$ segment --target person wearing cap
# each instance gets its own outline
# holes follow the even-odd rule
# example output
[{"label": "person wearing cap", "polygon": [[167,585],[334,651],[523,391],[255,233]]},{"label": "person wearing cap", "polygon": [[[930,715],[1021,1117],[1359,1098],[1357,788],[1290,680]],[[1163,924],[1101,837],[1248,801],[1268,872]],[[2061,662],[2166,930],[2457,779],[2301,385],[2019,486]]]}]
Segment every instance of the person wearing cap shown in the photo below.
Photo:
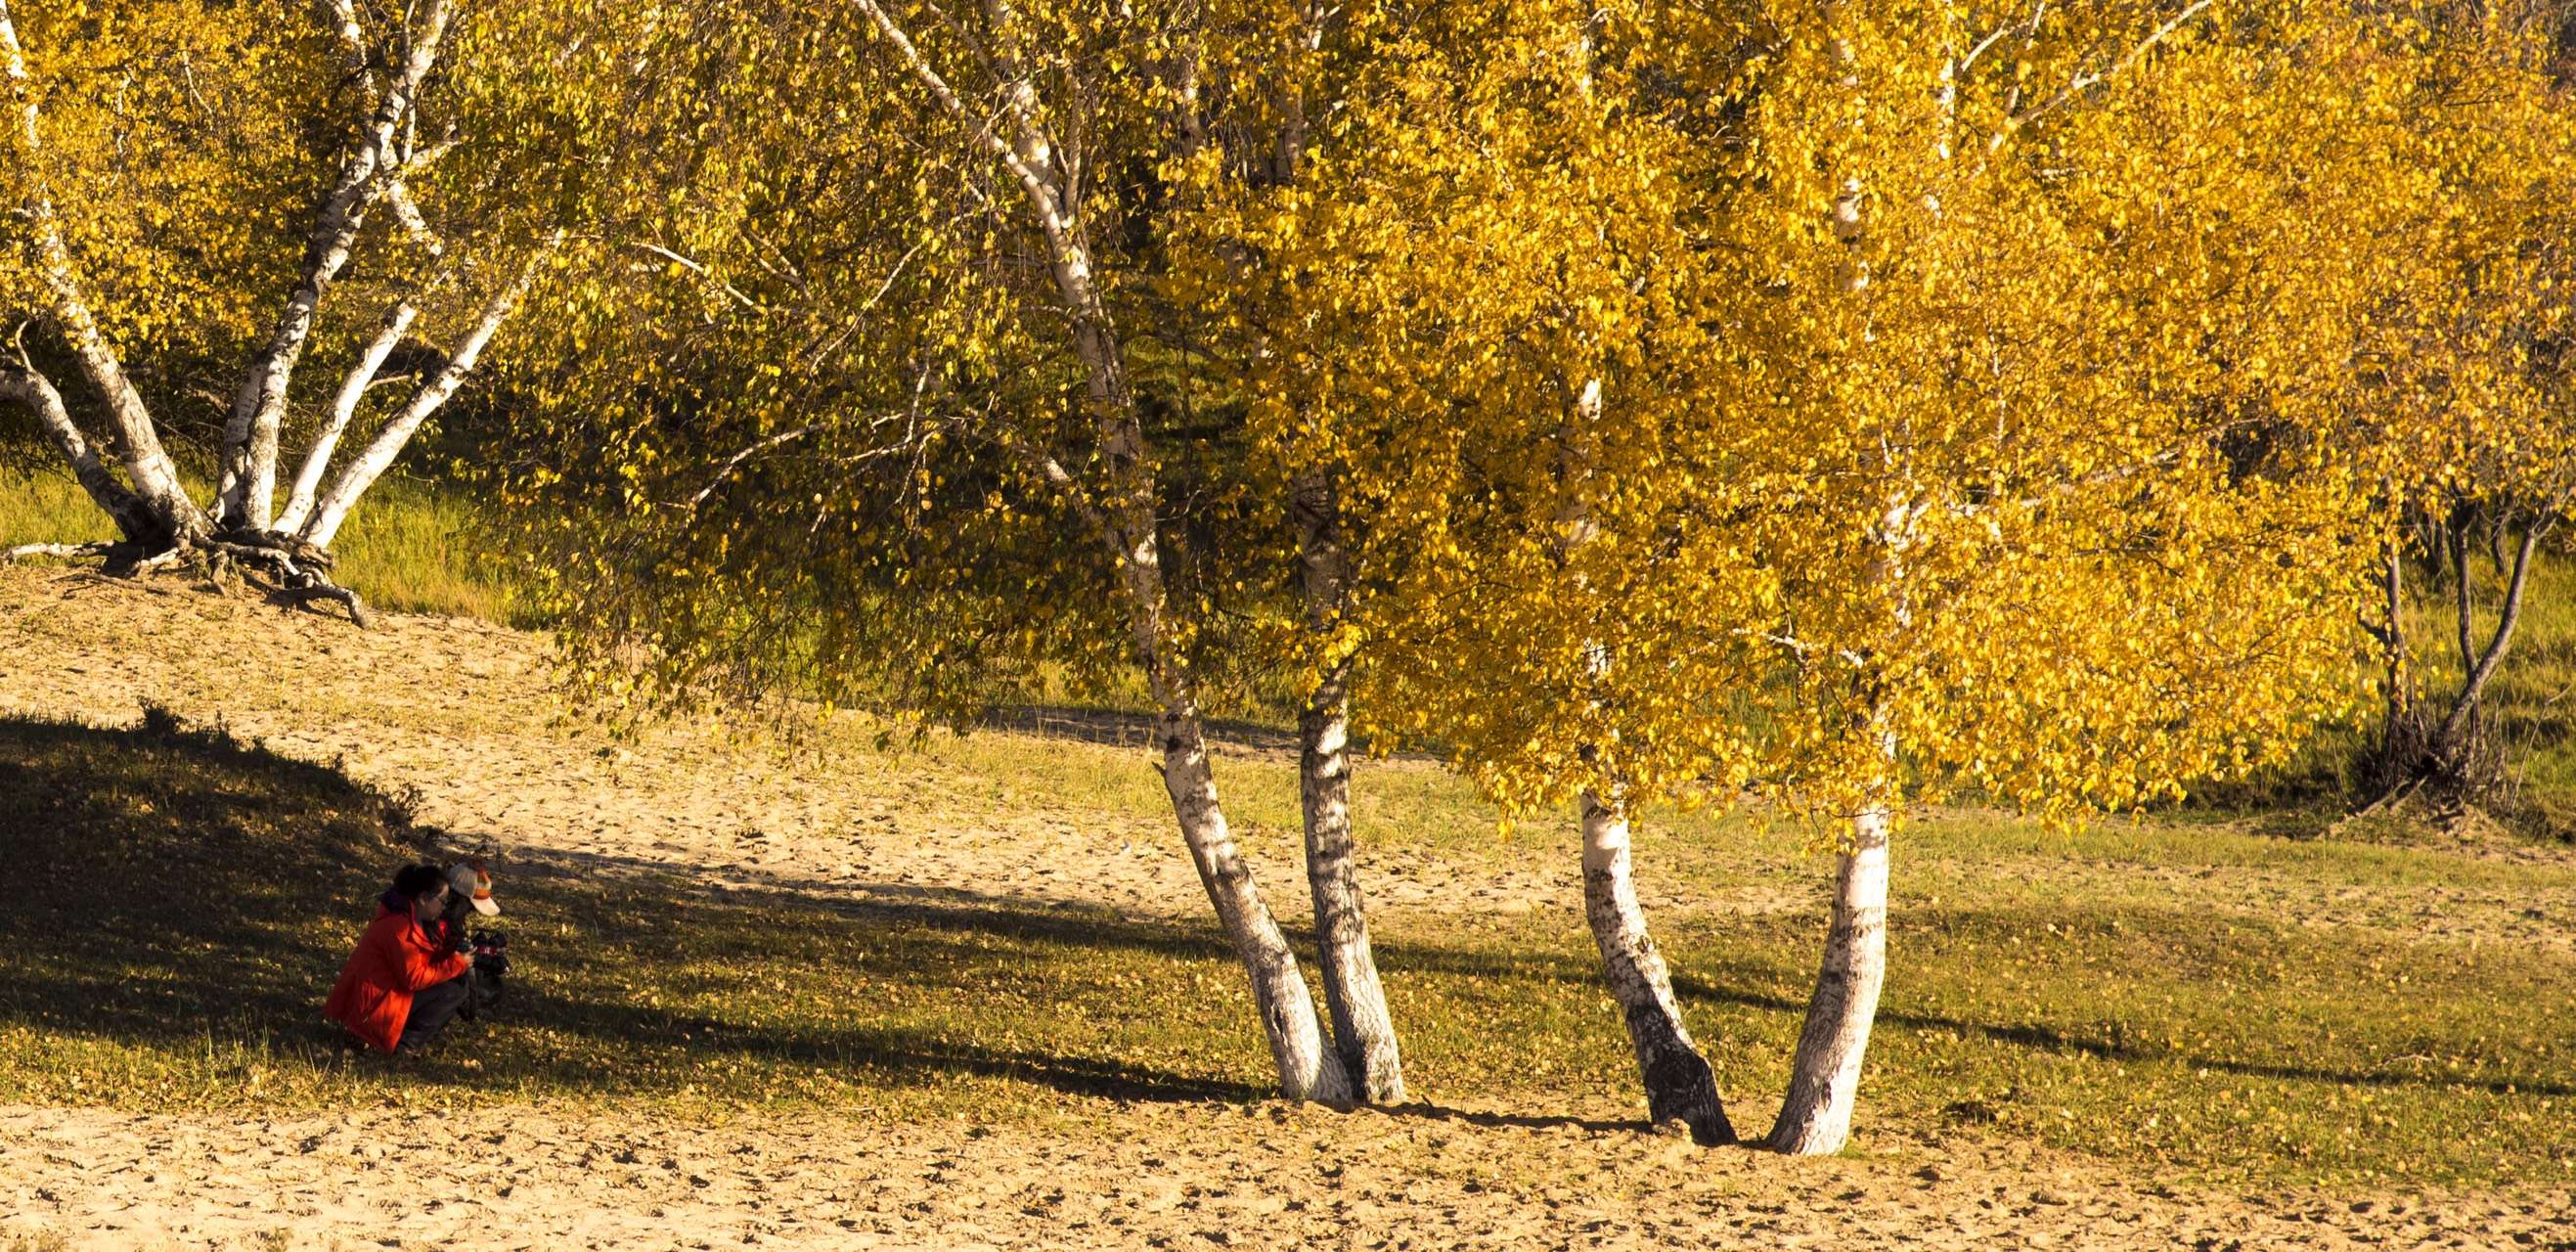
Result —
[{"label": "person wearing cap", "polygon": [[468,912],[487,917],[497,917],[501,912],[493,897],[492,879],[487,863],[478,858],[470,858],[450,866],[444,874],[451,891],[448,900],[431,931],[433,940],[449,950],[463,952],[469,949],[466,927]]},{"label": "person wearing cap", "polygon": [[324,1012],[362,1043],[389,1053],[416,1051],[443,1030],[469,996],[470,958],[444,946],[432,936],[452,894],[448,877],[432,865],[410,865],[397,872],[389,890],[380,897],[377,916],[362,935],[327,999]]},{"label": "person wearing cap", "polygon": [[[452,864],[445,873],[450,890],[448,900],[435,925],[428,925],[432,940],[446,950],[473,956],[467,925],[469,914],[498,918],[500,909],[493,897],[493,880],[487,863],[476,857]],[[497,984],[478,963],[470,968],[463,981],[468,990],[459,1015],[470,1022],[499,995]]]}]

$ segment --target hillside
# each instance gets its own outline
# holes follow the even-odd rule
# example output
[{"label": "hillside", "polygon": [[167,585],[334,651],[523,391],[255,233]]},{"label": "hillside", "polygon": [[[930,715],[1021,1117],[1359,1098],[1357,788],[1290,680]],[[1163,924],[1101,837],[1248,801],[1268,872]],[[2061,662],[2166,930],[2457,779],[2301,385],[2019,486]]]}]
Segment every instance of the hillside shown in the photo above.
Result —
[{"label": "hillside", "polygon": [[[2563,1010],[2576,986],[2576,852],[2512,841],[2400,846],[2122,821],[2062,836],[1978,812],[1931,815],[1899,843],[1892,976],[1852,1153],[1804,1163],[1644,1134],[1630,1059],[1581,926],[1572,833],[1551,822],[1506,827],[1443,771],[1414,762],[1370,766],[1359,781],[1367,882],[1418,1108],[1346,1115],[1263,1100],[1267,1058],[1142,753],[1082,737],[997,732],[888,752],[855,720],[790,754],[750,730],[687,724],[614,740],[552,703],[542,639],[474,620],[398,617],[377,633],[159,580],[0,570],[0,856],[31,889],[0,915],[0,1232],[80,1241],[365,1240],[391,1219],[434,1215],[448,1247],[774,1242],[826,1245],[1687,1246],[1738,1236],[1771,1245],[1989,1247],[2000,1236],[2084,1246],[2482,1246],[2576,1242],[2576,1026]],[[1738,1125],[1760,1126],[1777,1098],[1822,923],[1823,867],[1800,830],[1738,816],[1651,823],[1640,844],[1650,910]],[[520,1001],[413,1071],[331,1065],[312,1012],[385,872],[427,847],[491,852],[525,978]],[[1291,764],[1256,743],[1227,751],[1220,773],[1282,918],[1301,911]]]}]

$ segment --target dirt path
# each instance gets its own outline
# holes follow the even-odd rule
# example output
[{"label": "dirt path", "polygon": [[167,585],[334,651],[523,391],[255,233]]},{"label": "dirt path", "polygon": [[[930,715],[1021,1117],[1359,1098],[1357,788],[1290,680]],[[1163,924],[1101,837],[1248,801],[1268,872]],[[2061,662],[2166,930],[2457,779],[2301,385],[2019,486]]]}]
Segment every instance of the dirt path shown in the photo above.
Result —
[{"label": "dirt path", "polygon": [[[543,1108],[370,1109],[261,1119],[133,1116],[100,1109],[0,1108],[0,1237],[42,1231],[81,1246],[595,1248],[760,1246],[893,1247],[1631,1248],[1635,1247],[2576,1248],[2576,1198],[2565,1192],[2405,1197],[2167,1189],[2138,1172],[1969,1140],[1913,1142],[1884,1157],[1797,1162],[1749,1152],[1708,1152],[1618,1127],[1215,1104],[1131,1106],[1073,1099],[1057,1132],[938,1123],[748,1121],[705,1129]],[[788,764],[703,729],[671,728],[622,745],[552,720],[539,641],[480,623],[398,618],[376,633],[160,583],[120,583],[57,570],[0,571],[0,713],[129,723],[147,700],[416,798],[421,819],[494,850],[683,869],[712,885],[782,886],[878,898],[934,889],[1109,906],[1133,916],[1198,918],[1200,887],[1157,818],[994,795],[971,765],[868,755]],[[1411,855],[1369,867],[1373,896],[1386,913],[1575,911],[1573,864],[1471,864]],[[1751,888],[1649,907],[1765,911],[1809,907],[1804,892]],[[1137,753],[1096,748],[1099,771],[1138,769]],[[2448,916],[2509,903],[2450,891]],[[2152,885],[2183,871],[2101,866]]]}]

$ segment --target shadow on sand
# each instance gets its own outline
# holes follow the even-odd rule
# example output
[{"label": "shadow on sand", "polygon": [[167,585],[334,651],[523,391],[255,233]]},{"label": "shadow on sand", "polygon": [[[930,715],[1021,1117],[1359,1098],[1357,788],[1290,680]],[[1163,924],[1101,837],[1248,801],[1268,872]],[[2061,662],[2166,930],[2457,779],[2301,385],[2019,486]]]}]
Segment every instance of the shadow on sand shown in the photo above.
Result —
[{"label": "shadow on sand", "polygon": [[[692,1065],[732,1062],[859,1071],[890,1085],[968,1074],[1124,1101],[1251,1101],[1270,1092],[1231,1061],[1146,1059],[1122,1037],[1142,1009],[1103,970],[1140,985],[1225,975],[1232,951],[1213,927],[936,887],[779,879],[748,887],[707,885],[674,866],[583,853],[524,856],[507,868],[512,917],[515,956],[534,973],[487,1043],[482,1071],[423,1070],[422,1081],[468,1084],[504,1079],[553,1090],[652,1091]],[[154,715],[130,729],[0,718],[0,858],[11,884],[0,930],[0,1026],[95,1037],[175,1052],[226,1042],[321,1058],[328,1054],[317,1008],[392,869],[448,845],[444,832],[415,825],[404,805],[331,769]],[[1378,949],[1391,975],[1499,986],[1590,985],[1595,973],[1573,948],[1531,952],[1387,942]],[[1896,1025],[1973,1032],[2005,1045],[2134,1060],[2137,1050],[2041,1025],[1963,1021],[1890,1007],[1884,1018]],[[1773,980],[1749,967],[1675,980],[1684,998],[1792,1015],[1804,1006],[1755,989]],[[2341,1072],[2191,1056],[2186,1063],[2235,1073],[2326,1083],[2452,1085],[2411,1075]],[[1638,1124],[1414,1106],[1390,1112],[1483,1125],[1615,1129]],[[1246,1029],[1227,998],[1182,996],[1210,1036]],[[803,994],[852,997],[865,1011],[795,1012],[772,970],[790,975]],[[1015,1025],[996,1029],[999,980],[1018,980]],[[2565,1096],[2576,1088],[2520,1083],[2519,1091]]]}]

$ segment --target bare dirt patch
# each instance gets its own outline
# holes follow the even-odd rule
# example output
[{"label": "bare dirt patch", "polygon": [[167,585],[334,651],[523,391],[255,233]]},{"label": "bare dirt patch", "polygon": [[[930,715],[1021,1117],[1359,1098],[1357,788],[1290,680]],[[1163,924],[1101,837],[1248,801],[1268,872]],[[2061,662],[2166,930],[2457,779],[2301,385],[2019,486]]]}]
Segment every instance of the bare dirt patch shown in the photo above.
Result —
[{"label": "bare dirt patch", "polygon": [[696,1127],[565,1115],[542,1109],[388,1109],[220,1122],[57,1109],[0,1111],[0,1222],[55,1230],[99,1246],[239,1244],[286,1232],[286,1246],[506,1249],[774,1246],[948,1248],[1142,1247],[1615,1249],[1648,1247],[2341,1249],[2565,1247],[2576,1235],[2576,1198],[2564,1192],[2509,1198],[2434,1193],[2363,1199],[2293,1191],[2214,1194],[2180,1191],[2005,1147],[1931,1147],[1878,1158],[1795,1161],[1749,1152],[1696,1150],[1686,1139],[1575,1124],[1505,1125],[1272,1105],[1107,1107],[1054,1131],[944,1123],[886,1126],[754,1120]]}]

